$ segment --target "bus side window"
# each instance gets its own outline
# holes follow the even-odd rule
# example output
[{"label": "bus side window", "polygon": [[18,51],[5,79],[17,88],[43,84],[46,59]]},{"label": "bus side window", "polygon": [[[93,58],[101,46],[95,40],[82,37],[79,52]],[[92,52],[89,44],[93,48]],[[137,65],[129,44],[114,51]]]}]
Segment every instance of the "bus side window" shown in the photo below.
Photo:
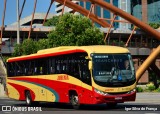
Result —
[{"label": "bus side window", "polygon": [[78,64],[75,64],[74,67],[74,76],[79,79],[80,77],[80,69]]},{"label": "bus side window", "polygon": [[28,75],[30,76],[34,74],[34,65],[35,61],[33,60],[32,61],[31,60],[29,64],[29,68]]},{"label": "bus side window", "polygon": [[14,74],[13,63],[8,63],[7,65],[8,69],[7,67],[8,71],[8,75],[9,77],[14,76]]},{"label": "bus side window", "polygon": [[55,68],[51,66],[50,69],[50,73],[53,74],[55,73]]},{"label": "bus side window", "polygon": [[24,68],[24,74],[27,75],[27,68]]},{"label": "bus side window", "polygon": [[82,78],[81,76],[83,82],[88,83],[86,84],[91,84],[91,77],[90,70],[88,68],[88,64],[86,63],[82,64],[81,65],[81,74]]},{"label": "bus side window", "polygon": [[38,62],[37,68],[37,72],[39,75],[43,75],[47,74],[47,68],[44,67],[46,67],[46,63],[44,62],[47,62],[43,59],[39,59]]},{"label": "bus side window", "polygon": [[50,74],[55,74],[56,72],[56,68],[55,70],[56,67],[55,66],[56,62],[55,64],[55,58],[50,58],[49,61],[49,68],[50,72],[49,70]]},{"label": "bus side window", "polygon": [[58,63],[56,67],[56,71],[59,75],[61,73],[60,70],[60,63]]},{"label": "bus side window", "polygon": [[43,67],[40,67],[40,74],[43,74]]}]

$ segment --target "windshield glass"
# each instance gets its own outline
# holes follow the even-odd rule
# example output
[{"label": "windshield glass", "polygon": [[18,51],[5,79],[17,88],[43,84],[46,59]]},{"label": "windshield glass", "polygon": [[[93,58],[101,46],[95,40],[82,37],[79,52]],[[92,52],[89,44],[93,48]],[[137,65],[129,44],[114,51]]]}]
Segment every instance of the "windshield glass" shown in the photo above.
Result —
[{"label": "windshield glass", "polygon": [[135,73],[131,56],[130,54],[93,54],[93,71],[94,79],[96,82],[101,84],[104,85],[104,84],[107,85],[109,84],[111,86],[124,86],[124,84],[129,83],[126,85],[133,83],[134,80],[135,82]]}]

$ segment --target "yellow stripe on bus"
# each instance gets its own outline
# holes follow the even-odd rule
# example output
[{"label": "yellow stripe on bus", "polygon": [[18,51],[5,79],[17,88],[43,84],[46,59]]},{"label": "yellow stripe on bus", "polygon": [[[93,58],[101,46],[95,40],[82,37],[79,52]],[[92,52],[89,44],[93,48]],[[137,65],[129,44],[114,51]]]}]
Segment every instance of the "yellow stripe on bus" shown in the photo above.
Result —
[{"label": "yellow stripe on bus", "polygon": [[[34,92],[35,96],[35,101],[55,101],[56,97],[55,99],[55,95],[53,95],[53,93],[47,89],[44,88],[35,84],[21,81],[11,80],[8,79],[7,81],[11,83],[17,84],[18,85],[22,85],[27,88],[29,88]],[[16,91],[18,90],[14,89],[13,92],[16,90]],[[11,90],[9,87],[9,92]],[[48,97],[46,97],[47,94]]]}]

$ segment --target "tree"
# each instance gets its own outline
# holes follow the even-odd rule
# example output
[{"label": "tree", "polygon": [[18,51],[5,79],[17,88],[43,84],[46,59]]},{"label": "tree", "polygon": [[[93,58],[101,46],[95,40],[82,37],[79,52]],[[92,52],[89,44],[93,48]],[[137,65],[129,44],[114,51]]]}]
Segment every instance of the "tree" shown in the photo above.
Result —
[{"label": "tree", "polygon": [[92,26],[92,22],[87,18],[81,15],[75,15],[67,13],[65,14],[59,18],[59,22],[56,24],[55,29],[51,31],[48,35],[49,40],[51,44],[55,47],[56,46],[71,46],[78,45],[76,46],[89,45],[98,45],[103,44],[103,39],[104,37],[102,32],[97,28]]},{"label": "tree", "polygon": [[156,23],[152,22],[154,23],[149,23],[149,24],[152,28],[157,29],[160,27],[160,22],[158,23]]},{"label": "tree", "polygon": [[58,24],[59,18],[61,16],[53,16],[51,19],[47,20],[44,24],[44,26],[56,26],[57,22]]},{"label": "tree", "polygon": [[46,49],[51,47],[48,39],[39,39],[36,43],[37,47],[36,45],[37,49],[37,52],[39,50]]},{"label": "tree", "polygon": [[34,42],[31,38],[29,39],[25,39],[22,44],[22,53],[23,51],[22,55],[26,55],[36,53],[37,51],[37,47],[35,41]]},{"label": "tree", "polygon": [[[92,26],[92,22],[87,18],[80,15],[66,14],[60,17],[59,16],[59,20],[55,27],[55,29],[48,34],[48,39],[41,39],[38,41],[34,41],[30,38],[31,39],[25,39],[22,44],[17,44],[14,51],[13,56],[16,56],[27,55],[35,53],[39,50],[43,49],[50,48],[58,46],[73,46],[78,45],[76,46],[89,45],[100,45],[104,43],[103,40],[104,37],[102,32],[97,28]],[[49,26],[52,25],[51,23]]]},{"label": "tree", "polygon": [[14,51],[12,55],[12,56],[16,57],[17,56],[21,56],[22,54],[22,47],[21,46],[23,45],[19,44],[16,44],[14,47]]}]

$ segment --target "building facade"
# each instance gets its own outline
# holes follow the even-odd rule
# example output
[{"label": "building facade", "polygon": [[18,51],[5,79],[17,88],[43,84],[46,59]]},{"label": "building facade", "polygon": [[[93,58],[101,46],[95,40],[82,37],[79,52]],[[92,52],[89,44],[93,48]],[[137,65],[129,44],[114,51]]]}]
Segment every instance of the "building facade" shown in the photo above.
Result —
[{"label": "building facade", "polygon": [[[105,1],[112,4],[117,7],[129,13],[131,13],[130,6],[130,0],[103,0]],[[94,9],[94,14],[95,14],[102,18],[109,18],[107,19],[113,18],[113,13],[112,13],[107,10],[100,7],[101,6],[96,6]],[[88,10],[90,10],[91,4],[91,2],[83,1],[79,1],[75,0],[77,1],[72,0],[72,2],[76,3]],[[131,25],[126,23],[117,23],[115,22],[114,24],[115,28],[131,28]],[[62,13],[63,5],[59,3],[56,2],[56,9],[57,15],[60,15]],[[72,12],[72,9],[71,9],[67,7],[64,8],[64,13],[67,12]],[[117,20],[123,20],[122,18],[117,16],[116,19]],[[98,24],[95,25],[99,26]]]},{"label": "building facade", "polygon": [[136,17],[143,21],[144,22],[149,23],[156,22],[160,22],[160,0],[131,0],[131,14]]},{"label": "building facade", "polygon": [[[117,7],[130,14],[136,17],[146,23],[156,22],[160,22],[160,0],[103,0],[105,1],[112,4]],[[94,9],[94,13],[100,17],[103,18],[109,18],[107,19],[113,18],[113,14],[107,10],[100,7],[101,6],[96,6]],[[88,10],[90,10],[91,4],[90,2],[85,1],[81,1],[75,0],[77,1],[72,0],[73,2],[78,4]],[[130,29],[131,27],[132,29],[131,24],[125,23],[117,23],[115,22],[114,24],[115,28],[126,29]],[[57,15],[60,15],[62,12],[63,5],[59,3],[56,2],[56,9]],[[65,7],[64,10],[64,12],[72,12],[72,9]],[[120,17],[116,17],[116,20],[124,20],[124,19]]]},{"label": "building facade", "polygon": [[[57,12],[57,15],[61,15],[62,14],[63,4],[61,4],[57,2],[55,2],[56,7],[55,11]],[[68,12],[72,12],[73,10],[72,9],[67,7],[66,5],[64,8],[64,13]],[[80,2],[76,1],[72,0],[74,1],[71,1],[78,4]]]}]

